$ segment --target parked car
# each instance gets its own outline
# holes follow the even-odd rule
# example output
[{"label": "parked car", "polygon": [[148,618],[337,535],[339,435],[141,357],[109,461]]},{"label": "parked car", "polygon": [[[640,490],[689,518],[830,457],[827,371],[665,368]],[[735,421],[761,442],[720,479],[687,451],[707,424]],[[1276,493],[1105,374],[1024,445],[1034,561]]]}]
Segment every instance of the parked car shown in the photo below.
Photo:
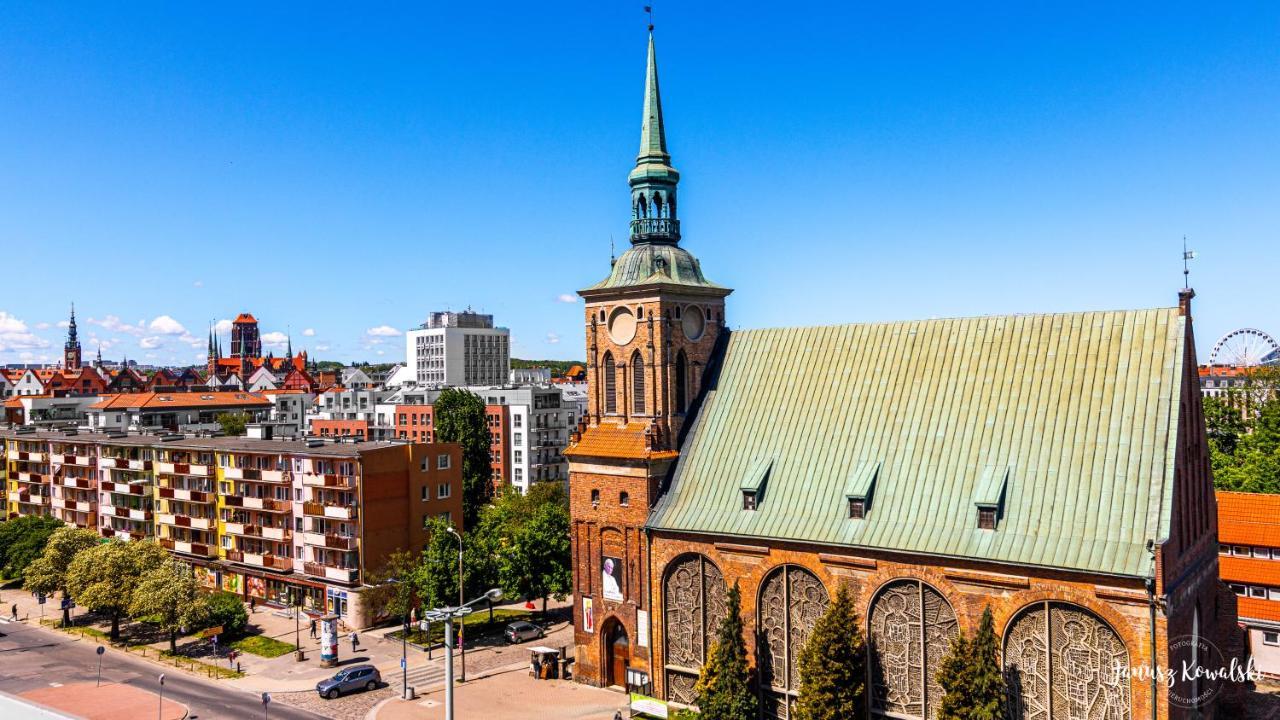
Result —
[{"label": "parked car", "polygon": [[318,682],[316,688],[321,697],[328,699],[334,699],[347,692],[362,689],[371,691],[377,688],[381,682],[380,672],[372,665],[362,664],[343,669],[332,677]]},{"label": "parked car", "polygon": [[504,631],[504,637],[509,644],[513,644],[533,639],[537,639],[545,637],[545,632],[543,628],[526,621],[516,621],[507,625]]}]

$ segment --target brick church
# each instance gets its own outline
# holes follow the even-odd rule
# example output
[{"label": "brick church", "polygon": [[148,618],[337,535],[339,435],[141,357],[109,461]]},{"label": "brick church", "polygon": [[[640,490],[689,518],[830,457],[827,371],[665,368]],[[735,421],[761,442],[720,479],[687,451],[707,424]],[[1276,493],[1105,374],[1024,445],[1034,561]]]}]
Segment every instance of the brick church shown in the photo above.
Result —
[{"label": "brick church", "polygon": [[743,617],[765,718],[788,718],[799,689],[797,654],[840,583],[852,588],[869,648],[867,694],[872,716],[934,718],[941,693],[934,677],[953,635],[975,629],[985,607],[992,609],[1012,696],[1008,717],[1029,720],[1133,720],[1217,715],[1225,689],[1206,679],[1152,681],[1152,670],[1221,664],[1213,649],[1231,645],[1235,624],[1234,600],[1218,588],[1216,513],[1196,371],[1189,289],[1174,307],[1125,311],[1001,316],[730,332],[726,324],[727,288],[711,282],[681,241],[676,172],[667,149],[653,39],[650,33],[640,151],[629,179],[632,201],[630,245],[602,281],[584,290],[589,396],[587,416],[569,448],[575,599],[576,678],[592,685],[631,687],[674,703],[688,703],[733,582],[741,588]]}]

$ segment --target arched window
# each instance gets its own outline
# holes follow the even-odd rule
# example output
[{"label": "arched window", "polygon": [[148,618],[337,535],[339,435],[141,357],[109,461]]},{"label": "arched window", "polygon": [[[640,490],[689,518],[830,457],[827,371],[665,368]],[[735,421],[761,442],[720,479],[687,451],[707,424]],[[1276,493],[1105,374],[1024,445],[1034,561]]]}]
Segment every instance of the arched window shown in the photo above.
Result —
[{"label": "arched window", "polygon": [[759,675],[762,688],[764,718],[789,718],[799,690],[798,656],[814,625],[829,603],[827,591],[819,579],[804,568],[793,565],[784,565],[774,570],[761,585],[757,625],[761,638],[757,647]]},{"label": "arched window", "polygon": [[675,411],[678,413],[684,413],[687,405],[687,360],[685,352],[682,348],[677,355],[675,365],[675,387],[674,391],[675,397]]},{"label": "arched window", "polygon": [[647,201],[644,195],[640,194],[638,197],[638,218],[648,218],[648,206]]},{"label": "arched window", "polygon": [[644,363],[640,353],[638,351],[633,354],[631,361],[633,401],[633,414],[645,414],[645,372]]},{"label": "arched window", "polygon": [[1128,653],[1118,634],[1098,616],[1086,609],[1062,602],[1044,601],[1025,607],[1009,626],[1004,639],[1004,664],[1010,699],[1010,717],[1016,720],[1067,720],[1073,718],[1106,718],[1110,720],[1128,720],[1132,717],[1129,693],[1129,673],[1116,673],[1115,667],[1129,667]]},{"label": "arched window", "polygon": [[616,387],[616,367],[611,353],[606,351],[602,360],[602,368],[604,376],[604,405],[606,414],[617,414]]},{"label": "arched window", "polygon": [[870,706],[873,714],[899,717],[933,718],[943,693],[936,680],[938,670],[958,629],[954,610],[938,591],[914,578],[892,581],[882,588],[872,603],[869,612]]},{"label": "arched window", "polygon": [[663,201],[661,193],[655,193],[653,197],[653,203],[654,217],[659,218],[663,217]]},{"label": "arched window", "polygon": [[666,657],[664,659],[668,700],[688,704],[696,702],[694,687],[717,627],[726,614],[727,588],[720,570],[707,558],[699,554],[687,554],[678,558],[668,565],[663,584],[663,604]]}]

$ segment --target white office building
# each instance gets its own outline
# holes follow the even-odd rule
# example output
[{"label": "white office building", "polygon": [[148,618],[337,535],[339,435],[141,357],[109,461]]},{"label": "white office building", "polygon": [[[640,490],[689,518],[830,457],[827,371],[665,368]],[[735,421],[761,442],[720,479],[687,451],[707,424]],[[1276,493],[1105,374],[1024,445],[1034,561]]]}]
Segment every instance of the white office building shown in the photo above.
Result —
[{"label": "white office building", "polygon": [[509,381],[510,363],[509,329],[493,326],[493,316],[466,311],[462,312],[433,312],[424,325],[417,329],[406,332],[406,364],[414,370],[416,384],[424,386],[468,386],[501,385]]}]

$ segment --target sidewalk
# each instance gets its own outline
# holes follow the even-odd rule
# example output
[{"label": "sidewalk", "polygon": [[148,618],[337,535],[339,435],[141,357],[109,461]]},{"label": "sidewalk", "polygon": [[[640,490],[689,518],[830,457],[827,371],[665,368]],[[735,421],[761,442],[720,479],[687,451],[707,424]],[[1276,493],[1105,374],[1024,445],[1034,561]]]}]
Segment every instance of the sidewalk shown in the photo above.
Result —
[{"label": "sidewalk", "polygon": [[161,720],[181,720],[188,716],[188,709],[185,705],[166,699],[161,702],[157,694],[128,685],[116,684],[105,684],[100,687],[90,683],[77,683],[62,686],[43,688],[21,693],[19,697],[53,709],[91,720],[134,720],[140,717],[153,717],[158,713]]},{"label": "sidewalk", "polygon": [[[628,697],[620,692],[583,685],[571,681],[553,680],[535,680],[529,676],[527,663],[512,665],[458,686],[455,691],[455,711],[458,716],[483,718],[487,720],[527,720],[532,717],[565,720],[612,720],[614,713],[621,710],[627,716]],[[395,698],[381,703],[369,716],[374,720],[432,720],[445,718],[443,687],[424,693],[412,702]]]}]

